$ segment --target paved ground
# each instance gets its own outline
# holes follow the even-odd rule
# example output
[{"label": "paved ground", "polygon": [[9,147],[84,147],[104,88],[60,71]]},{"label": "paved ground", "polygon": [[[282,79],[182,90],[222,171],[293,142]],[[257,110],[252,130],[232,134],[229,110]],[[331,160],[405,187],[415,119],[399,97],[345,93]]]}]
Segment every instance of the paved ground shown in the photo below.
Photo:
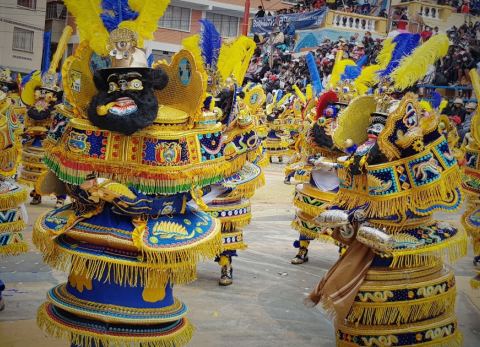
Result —
[{"label": "paved ground", "polygon": [[[310,263],[300,266],[290,265],[289,260],[296,252],[291,246],[296,234],[289,226],[294,212],[291,202],[293,187],[283,185],[283,166],[274,165],[266,169],[267,185],[258,192],[253,201],[253,221],[244,234],[250,247],[234,260],[235,285],[224,288],[217,285],[219,269],[213,261],[199,265],[199,279],[191,285],[176,288],[176,295],[187,303],[190,309],[189,316],[198,329],[189,346],[202,347],[238,346],[285,347],[289,346],[302,347],[311,346],[334,347],[334,337],[331,322],[319,309],[307,309],[302,303],[304,296],[337,259],[337,250],[334,246],[317,243],[311,244]],[[36,326],[35,319],[36,309],[44,299],[46,291],[56,284],[65,280],[65,274],[52,270],[42,262],[41,255],[32,247],[29,253],[18,257],[12,257],[0,260],[0,276],[7,284],[8,288],[4,293],[7,304],[6,310],[0,313],[0,347],[47,347],[68,346],[67,342],[46,337]],[[480,290],[476,292],[470,289],[468,282],[471,274],[471,257],[467,257],[455,264],[458,286],[458,298],[457,309],[460,327],[464,334],[466,347],[480,346]],[[27,238],[31,238],[31,224],[40,213],[53,206],[53,200],[40,207],[28,207],[31,216]],[[458,219],[458,215],[448,215],[449,220]]]}]

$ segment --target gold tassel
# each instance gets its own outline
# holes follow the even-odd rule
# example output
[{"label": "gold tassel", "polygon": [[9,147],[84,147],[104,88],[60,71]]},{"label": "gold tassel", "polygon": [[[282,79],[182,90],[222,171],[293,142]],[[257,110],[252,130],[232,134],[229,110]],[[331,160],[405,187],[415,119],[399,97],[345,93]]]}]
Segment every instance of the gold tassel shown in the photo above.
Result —
[{"label": "gold tassel", "polygon": [[28,252],[28,247],[27,243],[22,241],[22,242],[8,244],[6,245],[0,246],[0,255],[14,256],[17,255]]},{"label": "gold tassel", "polygon": [[405,324],[412,323],[438,316],[447,312],[453,312],[455,306],[456,290],[453,288],[444,293],[430,297],[417,300],[385,303],[363,303],[355,302],[352,307],[347,317],[347,322],[352,323],[366,325],[382,325]]}]

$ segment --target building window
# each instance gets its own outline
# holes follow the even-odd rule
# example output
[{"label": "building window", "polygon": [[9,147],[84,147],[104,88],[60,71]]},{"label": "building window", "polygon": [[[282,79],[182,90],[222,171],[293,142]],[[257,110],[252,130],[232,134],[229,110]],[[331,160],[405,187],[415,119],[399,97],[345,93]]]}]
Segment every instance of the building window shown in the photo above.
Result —
[{"label": "building window", "polygon": [[37,0],[17,0],[17,5],[23,7],[31,9],[36,9]]},{"label": "building window", "polygon": [[159,24],[160,27],[170,29],[183,31],[190,32],[191,13],[191,9],[175,6],[168,6],[166,11],[162,18],[160,19]]},{"label": "building window", "polygon": [[235,37],[238,35],[239,23],[239,18],[231,16],[207,12],[205,17],[212,22],[223,37]]},{"label": "building window", "polygon": [[47,7],[46,20],[55,19],[65,20],[66,18],[67,11],[65,5],[61,2],[51,2],[47,3]]},{"label": "building window", "polygon": [[17,27],[14,27],[12,49],[15,50],[24,51],[33,53],[34,32],[32,31]]}]

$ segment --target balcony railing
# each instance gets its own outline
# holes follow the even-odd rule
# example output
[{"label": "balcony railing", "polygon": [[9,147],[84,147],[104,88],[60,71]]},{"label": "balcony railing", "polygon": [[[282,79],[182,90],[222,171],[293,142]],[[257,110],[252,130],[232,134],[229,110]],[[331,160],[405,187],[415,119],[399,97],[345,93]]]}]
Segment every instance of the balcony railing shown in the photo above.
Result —
[{"label": "balcony railing", "polygon": [[381,17],[377,17],[369,16],[353,13],[339,11],[329,10],[325,22],[325,27],[331,27],[349,30],[357,30],[374,32],[380,35],[386,34],[387,23],[387,19]]}]

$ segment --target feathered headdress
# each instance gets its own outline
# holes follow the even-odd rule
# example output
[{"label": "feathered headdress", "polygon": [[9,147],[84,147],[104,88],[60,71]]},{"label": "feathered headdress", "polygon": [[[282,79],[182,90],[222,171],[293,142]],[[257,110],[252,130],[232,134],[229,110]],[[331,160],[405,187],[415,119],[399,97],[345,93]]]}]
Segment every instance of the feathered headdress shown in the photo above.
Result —
[{"label": "feathered headdress", "polygon": [[218,61],[218,71],[221,77],[224,82],[230,77],[234,79],[237,85],[242,85],[243,81],[256,47],[256,43],[252,39],[245,36],[240,36],[233,41],[222,44]]},{"label": "feathered headdress", "polygon": [[366,67],[362,70],[359,77],[355,79],[354,84],[356,90],[359,95],[364,95],[368,90],[376,85],[379,81],[378,71],[381,69],[381,65],[374,64]]},{"label": "feathered headdress", "polygon": [[391,74],[391,77],[394,82],[394,87],[398,90],[403,90],[413,85],[427,74],[429,66],[434,64],[439,59],[443,57],[447,54],[449,46],[449,40],[447,36],[443,34],[433,36],[426,42],[420,46],[410,55],[402,60],[399,67]]},{"label": "feathered headdress", "polygon": [[337,53],[334,66],[331,75],[329,83],[330,88],[335,88],[340,80],[341,80],[341,76],[344,72],[347,66],[356,66],[356,64],[353,60],[349,59],[342,59],[343,55],[343,51],[339,50]]},{"label": "feathered headdress", "polygon": [[91,48],[98,54],[104,56],[108,55],[107,45],[109,38],[109,33],[118,28],[123,28],[131,30],[137,34],[137,47],[143,47],[144,39],[153,39],[153,33],[157,28],[157,24],[159,19],[163,14],[169,4],[170,0],[67,0],[63,0],[68,9],[76,19],[80,39],[88,41]]},{"label": "feathered headdress", "polygon": [[[381,65],[385,65],[385,61],[382,60],[386,58],[388,51],[391,50],[391,54],[390,58],[384,69],[380,71],[380,76],[383,77],[389,76],[399,65],[401,60],[405,57],[410,55],[415,49],[418,45],[420,40],[420,34],[403,33],[398,35],[393,39],[391,43],[387,42],[387,46],[388,50],[383,53]],[[392,51],[390,44],[395,45]]]},{"label": "feathered headdress", "polygon": [[344,71],[342,75],[341,76],[341,81],[348,80],[352,81],[359,77],[362,71],[362,68],[368,60],[368,57],[369,56],[365,55],[357,61],[355,65],[350,65],[346,66]]},{"label": "feathered headdress", "polygon": [[338,102],[339,99],[337,93],[333,92],[335,91],[330,90],[322,94],[318,99],[316,109],[316,114],[315,121],[322,117],[324,111],[329,104],[333,103]]},{"label": "feathered headdress", "polygon": [[393,51],[396,45],[397,44],[393,42],[393,39],[394,38],[390,37],[386,39],[383,42],[382,48],[377,56],[376,60],[379,66],[383,69],[385,69],[390,61],[392,56]]}]

